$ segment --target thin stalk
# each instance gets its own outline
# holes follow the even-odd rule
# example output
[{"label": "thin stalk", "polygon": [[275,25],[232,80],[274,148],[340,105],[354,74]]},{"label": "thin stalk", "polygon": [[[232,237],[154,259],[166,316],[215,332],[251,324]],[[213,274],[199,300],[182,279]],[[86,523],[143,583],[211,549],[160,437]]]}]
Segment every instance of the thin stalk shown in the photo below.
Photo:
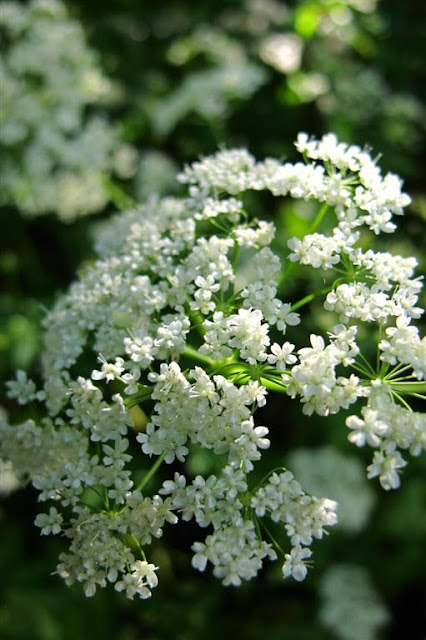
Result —
[{"label": "thin stalk", "polygon": [[278,383],[263,377],[260,377],[260,384],[264,386],[267,390],[280,393],[283,394],[287,392],[287,387],[284,386],[284,383]]},{"label": "thin stalk", "polygon": [[394,392],[393,394],[394,396],[407,410],[412,411],[412,409],[400,394]]},{"label": "thin stalk", "polygon": [[245,371],[246,371],[246,367],[243,366],[243,363],[237,361],[233,361],[225,364],[224,365],[220,365],[212,372],[210,373],[219,374],[224,373],[228,370],[230,370],[230,374],[241,373]]},{"label": "thin stalk", "polygon": [[[371,379],[371,372],[366,368],[359,364],[357,364],[351,363],[349,366],[360,373],[367,377],[369,379]],[[373,377],[375,374],[373,370],[373,372]]]},{"label": "thin stalk", "polygon": [[238,243],[236,242],[235,241],[234,249],[234,253],[232,261],[232,266],[234,271],[236,270],[240,254],[240,247]]},{"label": "thin stalk", "polygon": [[411,369],[411,365],[407,365],[403,366],[404,365],[400,364],[394,368],[387,376],[386,374],[386,380],[391,380],[397,376],[400,376],[400,374],[409,369]]},{"label": "thin stalk", "polygon": [[283,550],[278,542],[269,530],[262,519],[259,519],[260,525],[264,530],[274,546],[281,556],[285,555]]},{"label": "thin stalk", "polygon": [[[329,207],[328,203],[323,203],[307,232],[307,235],[314,233],[320,225]],[[278,292],[280,292],[283,285],[295,268],[298,263],[296,262],[289,262],[285,268],[278,282],[277,287]]]},{"label": "thin stalk", "polygon": [[209,367],[213,367],[215,365],[215,361],[208,357],[200,353],[195,349],[187,345],[182,353],[182,355],[194,361],[205,365]]},{"label": "thin stalk", "polygon": [[[240,373],[242,374],[237,374],[237,376],[233,379],[232,380],[233,384],[238,385],[236,386],[241,386],[245,384],[250,381],[251,377],[248,373]],[[231,378],[227,378],[230,379],[231,381]]]},{"label": "thin stalk", "polygon": [[382,378],[383,379],[386,377],[389,371],[391,365],[389,363],[381,361],[380,365],[378,368],[378,376]]},{"label": "thin stalk", "polygon": [[108,494],[108,490],[105,486],[104,489],[104,501],[105,507],[107,511],[110,511],[110,503]]},{"label": "thin stalk", "polygon": [[384,379],[385,382],[392,385],[395,383],[408,382],[413,382],[414,375],[407,375],[405,376],[396,377],[392,377],[386,376]]},{"label": "thin stalk", "polygon": [[190,309],[188,304],[186,310],[187,314],[194,328],[197,330],[201,337],[204,337],[206,333],[206,330],[203,325],[203,319],[200,313],[196,311]]},{"label": "thin stalk", "polygon": [[251,492],[253,494],[261,487],[272,474],[279,471],[284,472],[288,470],[284,467],[275,467],[270,471],[266,474],[263,477],[260,481],[253,489]]},{"label": "thin stalk", "polygon": [[324,202],[313,221],[308,230],[307,235],[314,233],[318,228],[320,225],[324,217],[327,212],[329,207],[328,203]]},{"label": "thin stalk", "polygon": [[[376,371],[378,371],[379,372],[383,363],[380,358],[381,358],[381,353],[378,347],[376,350]],[[378,344],[381,342],[383,333],[383,323],[379,323],[379,331]]]},{"label": "thin stalk", "polygon": [[292,305],[291,306],[291,311],[294,311],[303,306],[309,303],[318,297],[324,295],[332,290],[333,286],[332,285],[321,289],[321,290],[308,295],[298,301]]},{"label": "thin stalk", "polygon": [[163,452],[157,459],[156,461],[142,479],[140,483],[137,485],[136,490],[141,491],[155,474],[158,469],[161,465],[166,455],[166,452]]},{"label": "thin stalk", "polygon": [[149,399],[153,391],[153,387],[143,386],[143,388],[135,394],[132,395],[125,398],[124,401],[125,406],[129,409],[142,403]]},{"label": "thin stalk", "polygon": [[402,393],[406,394],[417,393],[422,393],[426,392],[426,381],[424,382],[395,382],[390,385],[393,390]]},{"label": "thin stalk", "polygon": [[358,355],[364,362],[366,366],[366,367],[371,373],[374,377],[376,375],[376,371],[374,370],[372,366],[363,354],[360,352]]}]

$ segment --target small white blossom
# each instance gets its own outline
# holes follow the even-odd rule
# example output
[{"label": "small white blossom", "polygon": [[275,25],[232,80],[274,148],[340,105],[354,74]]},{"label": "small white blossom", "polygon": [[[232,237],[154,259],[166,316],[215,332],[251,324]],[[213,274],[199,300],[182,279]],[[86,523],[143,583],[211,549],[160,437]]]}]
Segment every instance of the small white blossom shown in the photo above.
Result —
[{"label": "small white blossom", "polygon": [[303,581],[307,574],[307,568],[306,561],[311,557],[312,553],[311,549],[300,547],[294,547],[289,554],[285,554],[285,561],[282,568],[284,578],[291,575],[297,581]]},{"label": "small white blossom", "polygon": [[400,486],[399,470],[406,466],[407,462],[402,457],[400,453],[391,447],[387,447],[387,449],[381,451],[377,451],[374,453],[373,462],[367,467],[368,477],[369,479],[379,476],[380,483],[385,490],[396,489]]},{"label": "small white blossom", "polygon": [[124,370],[124,361],[121,357],[117,357],[114,363],[108,363],[101,354],[98,359],[103,363],[101,370],[93,370],[91,376],[93,380],[101,380],[105,379],[106,383],[112,381],[116,378],[120,377]]},{"label": "small white blossom", "polygon": [[116,591],[125,591],[128,598],[132,599],[137,594],[142,600],[151,597],[151,589],[158,585],[158,578],[155,572],[159,568],[152,564],[151,564],[146,561],[134,561],[130,567],[130,573],[125,574],[121,581],[116,582],[115,587]]},{"label": "small white blossom", "polygon": [[275,342],[270,348],[271,353],[267,357],[269,363],[274,364],[278,370],[285,370],[287,365],[293,364],[297,361],[297,357],[293,353],[295,346],[289,342],[285,342],[282,346]]},{"label": "small white blossom", "polygon": [[63,518],[61,514],[54,507],[50,507],[48,514],[44,513],[38,514],[35,520],[36,526],[41,527],[41,535],[47,535],[51,534],[56,535],[60,533],[62,529]]},{"label": "small white blossom", "polygon": [[9,398],[13,398],[17,400],[18,404],[23,405],[35,400],[42,401],[45,397],[45,391],[36,391],[36,385],[32,380],[28,378],[26,372],[22,370],[18,370],[16,373],[16,379],[5,382],[8,389],[7,394]]}]

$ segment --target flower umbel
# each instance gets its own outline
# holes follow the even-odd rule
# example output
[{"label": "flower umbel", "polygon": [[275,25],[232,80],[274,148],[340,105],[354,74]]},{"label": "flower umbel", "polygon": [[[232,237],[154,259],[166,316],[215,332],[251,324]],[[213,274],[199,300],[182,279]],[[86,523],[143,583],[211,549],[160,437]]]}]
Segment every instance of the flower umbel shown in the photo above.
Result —
[{"label": "flower umbel", "polygon": [[[67,583],[82,582],[87,596],[110,583],[129,597],[149,598],[157,582],[157,568],[145,555],[152,541],[162,536],[165,526],[192,519],[209,534],[193,543],[193,566],[204,572],[209,562],[224,584],[236,585],[257,575],[266,560],[281,559],[283,575],[301,581],[306,577],[312,554],[311,544],[337,523],[337,499],[343,492],[310,495],[290,470],[268,468],[268,449],[274,447],[275,433],[260,421],[258,410],[266,405],[272,392],[301,403],[305,415],[329,416],[350,408],[346,423],[352,445],[374,449],[367,478],[378,478],[384,490],[397,489],[406,454],[419,455],[425,447],[425,417],[409,405],[410,397],[423,398],[425,390],[424,344],[413,322],[422,314],[417,302],[422,283],[415,275],[416,260],[374,250],[380,233],[391,233],[408,200],[396,175],[383,175],[367,151],[340,142],[330,133],[318,141],[300,133],[296,145],[306,161],[292,164],[269,159],[259,163],[245,150],[225,150],[188,166],[178,178],[188,189],[188,197],[154,200],[114,218],[99,231],[96,246],[98,257],[60,299],[46,317],[41,390],[21,372],[8,384],[9,396],[20,404],[45,401],[46,416],[12,425],[2,416],[0,455],[23,481],[29,479],[40,493],[40,501],[55,503],[35,519],[43,534],[64,535],[69,541],[69,551],[61,554],[57,572]],[[276,195],[318,202],[318,214],[304,238],[288,238],[289,256],[275,252],[273,222],[258,220],[246,207],[245,192],[264,190]],[[296,269],[319,272],[322,287],[297,300],[290,299],[289,275]],[[203,451],[213,470],[193,477],[187,464],[196,451]],[[314,334],[303,310],[312,302],[323,305],[323,322]],[[82,355],[93,362],[91,376],[78,375]],[[358,467],[350,464],[359,487]],[[268,470],[259,484],[257,471]],[[168,465],[174,464],[174,474],[167,476]],[[298,428],[310,428],[308,419]]]}]

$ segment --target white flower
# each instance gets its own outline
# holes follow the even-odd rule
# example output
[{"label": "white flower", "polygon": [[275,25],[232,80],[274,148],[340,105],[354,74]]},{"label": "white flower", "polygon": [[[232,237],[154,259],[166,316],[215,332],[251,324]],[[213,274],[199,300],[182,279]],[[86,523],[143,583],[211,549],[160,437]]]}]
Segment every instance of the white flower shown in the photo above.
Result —
[{"label": "white flower", "polygon": [[216,306],[212,299],[212,295],[220,289],[220,284],[216,282],[211,274],[206,277],[198,276],[195,280],[195,284],[198,289],[194,293],[194,299],[189,306],[194,310],[199,310],[204,314],[214,311]]},{"label": "white flower", "polygon": [[91,376],[92,380],[100,380],[105,379],[106,383],[112,381],[116,378],[120,377],[124,370],[124,361],[121,357],[117,357],[114,363],[108,363],[102,355],[99,355],[99,361],[103,363],[101,370],[93,370]]},{"label": "white flower", "polygon": [[130,573],[125,574],[122,580],[115,583],[115,588],[117,591],[121,591],[125,590],[127,597],[131,599],[137,594],[142,600],[151,597],[151,589],[158,585],[158,578],[155,572],[159,568],[152,564],[151,564],[146,561],[134,561],[130,567]]},{"label": "white flower", "polygon": [[297,238],[293,238],[288,241],[288,247],[293,251],[288,258],[292,261],[298,261],[302,264],[308,264],[316,268],[328,269],[340,262],[340,254],[339,247],[334,239],[315,233],[316,234],[306,235],[301,241]]},{"label": "white flower", "polygon": [[321,604],[320,613],[320,620],[330,632],[345,640],[375,640],[380,634],[379,630],[389,618],[389,614],[365,569],[355,565],[331,565],[321,578],[320,587]]},{"label": "white flower", "polygon": [[399,362],[410,365],[413,369],[415,376],[421,380],[426,378],[426,337],[420,340],[418,329],[410,324],[410,318],[403,316],[399,316],[396,320],[396,327],[387,327],[386,332],[387,338],[382,340],[379,344],[379,348],[382,352],[381,356],[381,360],[389,363],[395,365]]},{"label": "white flower", "polygon": [[311,557],[312,553],[310,549],[302,547],[294,547],[289,554],[285,554],[285,561],[282,568],[284,578],[291,575],[297,581],[303,581],[307,574],[306,560]]},{"label": "white flower", "polygon": [[268,334],[268,324],[262,323],[263,315],[260,310],[244,309],[239,309],[238,314],[231,315],[228,319],[228,325],[230,332],[229,347],[240,349],[240,357],[252,364],[258,361],[264,361],[267,357],[265,349],[271,343]]},{"label": "white flower", "polygon": [[396,489],[400,486],[399,470],[406,466],[407,462],[402,457],[400,453],[391,446],[381,451],[377,451],[374,453],[373,462],[367,468],[369,479],[379,476],[380,483],[385,490]]},{"label": "white flower", "polygon": [[45,397],[44,391],[37,391],[35,383],[27,377],[26,371],[21,370],[16,371],[16,380],[11,380],[5,383],[8,389],[7,394],[9,398],[15,398],[19,404],[23,405],[35,400],[42,401]]},{"label": "white flower", "polygon": [[35,522],[36,526],[41,527],[41,535],[47,535],[51,534],[56,535],[60,533],[62,529],[63,518],[61,514],[54,507],[50,507],[48,514],[44,513],[41,513],[36,516]]},{"label": "white flower", "polygon": [[287,365],[293,364],[297,361],[297,357],[293,353],[295,346],[289,342],[286,342],[281,345],[274,343],[270,348],[271,353],[267,357],[269,364],[275,364],[278,370],[285,370]]},{"label": "white flower", "polygon": [[127,353],[129,354],[132,361],[139,363],[142,368],[148,367],[155,357],[156,351],[153,338],[149,336],[144,336],[140,337],[137,335],[124,338],[124,346]]},{"label": "white flower", "polygon": [[388,423],[383,420],[380,412],[369,407],[364,407],[362,410],[363,420],[357,416],[349,416],[346,420],[346,425],[352,430],[347,439],[358,447],[363,447],[367,442],[371,447],[376,447],[380,446],[383,437],[390,433],[390,428]]}]

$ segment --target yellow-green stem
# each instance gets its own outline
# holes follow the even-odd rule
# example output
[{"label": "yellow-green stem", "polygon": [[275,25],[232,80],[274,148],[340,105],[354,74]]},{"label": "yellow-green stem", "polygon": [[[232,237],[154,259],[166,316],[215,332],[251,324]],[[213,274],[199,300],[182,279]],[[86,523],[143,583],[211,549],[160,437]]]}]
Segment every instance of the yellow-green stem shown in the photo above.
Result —
[{"label": "yellow-green stem", "polygon": [[[306,235],[312,234],[317,230],[321,223],[324,217],[327,212],[329,207],[327,203],[323,203],[315,218],[309,228]],[[285,268],[278,282],[277,289],[279,293],[281,293],[282,287],[295,268],[298,263],[296,262],[289,262]]]},{"label": "yellow-green stem", "polygon": [[142,479],[140,483],[137,485],[136,490],[141,491],[155,474],[158,469],[161,465],[166,455],[166,452],[163,452],[157,459],[156,461]]},{"label": "yellow-green stem", "polygon": [[214,367],[216,363],[210,358],[200,353],[195,349],[187,345],[182,353],[182,355],[194,361],[205,365],[209,367]]},{"label": "yellow-green stem", "polygon": [[292,305],[291,307],[291,311],[294,311],[305,305],[309,303],[318,297],[324,295],[328,293],[333,289],[333,284],[329,286],[324,288],[319,291],[313,293],[306,296]]},{"label": "yellow-green stem", "polygon": [[426,382],[393,382],[391,381],[390,385],[392,389],[400,393],[408,394],[417,393],[426,393]]}]

